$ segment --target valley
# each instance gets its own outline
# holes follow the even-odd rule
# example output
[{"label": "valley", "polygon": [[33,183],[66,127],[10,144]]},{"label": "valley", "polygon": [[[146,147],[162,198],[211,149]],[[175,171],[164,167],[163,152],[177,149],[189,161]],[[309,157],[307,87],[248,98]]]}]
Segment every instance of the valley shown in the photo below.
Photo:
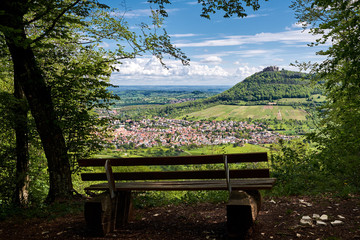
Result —
[{"label": "valley", "polygon": [[101,117],[105,118],[109,115],[114,118],[108,138],[109,148],[101,154],[108,156],[147,156],[197,154],[193,149],[203,149],[202,154],[211,154],[215,152],[230,151],[229,147],[237,148],[237,153],[247,146],[262,146],[262,151],[272,144],[277,143],[279,139],[290,140],[311,131],[315,127],[308,117],[314,107],[324,102],[325,98],[320,94],[318,89],[309,87],[309,76],[294,72],[282,70],[284,71],[265,71],[257,73],[232,87],[226,86],[122,86],[111,90],[120,97],[119,101],[115,102],[110,112],[102,112]]}]

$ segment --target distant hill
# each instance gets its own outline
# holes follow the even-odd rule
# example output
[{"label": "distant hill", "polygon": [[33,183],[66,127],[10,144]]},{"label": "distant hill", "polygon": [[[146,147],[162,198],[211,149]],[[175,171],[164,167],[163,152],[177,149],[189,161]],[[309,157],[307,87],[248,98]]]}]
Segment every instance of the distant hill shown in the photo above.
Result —
[{"label": "distant hill", "polygon": [[[213,116],[207,112],[200,112],[202,111],[221,104],[222,108],[212,108],[211,111],[231,111],[225,105],[251,106],[258,105],[262,105],[297,106],[301,105],[306,106],[319,102],[324,101],[320,94],[320,90],[310,85],[310,81],[311,75],[304,73],[285,70],[280,70],[276,67],[271,66],[266,68],[262,71],[254,74],[245,79],[226,91],[205,99],[201,99],[174,104],[168,104],[161,106],[155,106],[152,108],[147,108],[145,111],[140,109],[131,109],[132,112],[128,111],[129,117],[157,116],[172,117],[176,117],[190,115],[195,118],[203,118],[202,114],[219,119],[217,116]],[[291,113],[292,117],[287,117],[289,110],[285,108],[280,108],[274,107],[270,112],[270,107],[262,108],[251,109],[252,111],[256,110],[260,113],[253,116],[257,118],[298,119],[305,119],[305,112]],[[230,114],[237,118],[247,116],[246,112],[237,112],[240,108],[234,111]],[[198,112],[199,116],[188,114]]]},{"label": "distant hill", "polygon": [[267,67],[262,71],[254,74],[245,79],[226,91],[208,99],[211,102],[228,102],[233,103],[239,101],[263,101],[265,100],[270,101],[285,98],[307,98],[314,94],[319,93],[319,91],[310,86],[310,76],[309,74],[285,70],[279,71],[277,67]]}]

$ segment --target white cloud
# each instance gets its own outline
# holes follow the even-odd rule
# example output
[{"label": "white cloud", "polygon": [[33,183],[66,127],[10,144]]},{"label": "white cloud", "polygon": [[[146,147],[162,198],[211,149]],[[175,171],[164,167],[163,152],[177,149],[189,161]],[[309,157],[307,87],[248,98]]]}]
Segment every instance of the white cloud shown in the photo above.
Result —
[{"label": "white cloud", "polygon": [[99,46],[100,47],[104,48],[108,48],[111,46],[106,42],[104,41],[100,43]]},{"label": "white cloud", "polygon": [[197,58],[202,59],[201,62],[207,62],[205,61],[212,62],[219,62],[219,63],[223,61],[221,57],[234,56],[238,55],[244,58],[256,57],[261,56],[266,56],[264,55],[270,56],[279,51],[280,50],[274,49],[267,49],[269,50],[263,49],[249,49],[251,50],[247,50],[227,51],[221,51],[216,53],[216,55],[212,54],[195,55],[191,57],[193,58]]},{"label": "white cloud", "polygon": [[201,35],[200,34],[186,33],[188,34],[171,34],[168,36],[173,37],[181,38],[184,37],[192,37]]},{"label": "white cloud", "polygon": [[253,50],[248,50],[230,51],[226,52],[230,55],[241,55],[243,57],[249,57],[262,56],[266,54],[270,54],[274,52],[273,50],[255,49],[251,49]]},{"label": "white cloud", "polygon": [[[117,65],[118,72],[114,72],[111,78],[111,82],[116,85],[196,85],[233,85],[241,81],[251,75],[262,70],[265,66],[258,66],[254,67],[247,63],[236,61],[233,64],[234,68],[226,69],[218,65],[214,66],[201,62],[191,62],[191,66],[184,66],[176,60],[169,60],[166,62],[168,69],[163,68],[155,57],[144,58],[146,57],[123,61],[122,65]],[[218,61],[222,58],[215,56],[209,57],[209,60],[213,59],[214,62]]]},{"label": "white cloud", "polygon": [[[130,10],[123,13],[121,13],[125,18],[125,19],[129,18],[128,19],[134,18],[145,17],[153,16],[152,15],[151,9],[136,9],[134,10]],[[171,9],[167,9],[165,10],[169,13],[175,12],[180,10],[179,9],[173,8]]]},{"label": "white cloud", "polygon": [[285,60],[282,58],[274,58],[273,61],[279,62],[283,62]]},{"label": "white cloud", "polygon": [[[161,77],[165,77],[170,76],[174,77],[179,76],[227,76],[230,74],[221,67],[217,66],[211,67],[205,64],[200,64],[193,61],[190,66],[184,66],[178,61],[174,60],[170,60],[166,61],[167,69],[162,66],[158,60],[154,57],[150,58],[138,58],[130,60],[126,60],[121,64],[115,66],[118,71],[114,73],[114,77],[121,75],[122,76],[133,76],[144,77],[148,76]],[[211,60],[214,61],[221,61],[221,58],[216,58],[216,57]]]},{"label": "white cloud", "polygon": [[294,30],[281,32],[276,33],[264,32],[253,35],[239,35],[227,36],[220,39],[207,40],[198,42],[182,43],[180,42],[175,44],[178,47],[209,47],[232,46],[238,46],[246,44],[254,44],[274,42],[281,42],[285,44],[307,43],[314,42],[318,37],[309,34],[308,30],[302,31],[304,30]]},{"label": "white cloud", "polygon": [[222,60],[220,57],[216,56],[209,56],[205,57],[202,61],[201,59],[201,63],[217,64],[219,64],[223,61]]},{"label": "white cloud", "polygon": [[284,29],[289,30],[290,30],[302,28],[307,26],[309,25],[305,22],[298,22],[294,23],[290,26],[292,27],[287,27]]},{"label": "white cloud", "polygon": [[[250,14],[245,17],[246,18],[253,18],[267,16],[270,14]],[[238,17],[237,19],[239,19]]]},{"label": "white cloud", "polygon": [[236,70],[235,75],[239,77],[239,79],[245,79],[245,78],[250,76],[255,73],[261,71],[264,67],[265,66],[252,67],[248,66],[245,62],[245,64],[238,63],[240,62],[235,62],[235,64],[240,65]]}]

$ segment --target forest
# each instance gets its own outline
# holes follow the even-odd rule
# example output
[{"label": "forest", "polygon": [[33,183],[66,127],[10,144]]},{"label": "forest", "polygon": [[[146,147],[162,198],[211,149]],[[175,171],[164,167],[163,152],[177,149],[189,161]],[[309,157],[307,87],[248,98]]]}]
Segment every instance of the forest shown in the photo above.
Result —
[{"label": "forest", "polygon": [[283,98],[307,98],[314,94],[318,94],[322,92],[317,86],[310,86],[310,75],[303,73],[283,70],[281,71],[269,71],[257,73],[247,78],[230,89],[221,94],[217,95],[214,99],[215,100],[231,102],[235,102],[239,100],[247,101],[259,101],[266,100],[271,101]]},{"label": "forest", "polygon": [[[83,188],[78,174],[82,171],[76,164],[77,159],[96,155],[106,150],[112,119],[99,116],[104,112],[110,111],[114,103],[122,104],[118,95],[108,90],[112,85],[109,80],[115,64],[119,64],[124,59],[131,59],[146,54],[152,54],[162,62],[163,58],[169,56],[186,65],[190,61],[181,49],[171,44],[170,38],[162,24],[167,15],[167,0],[148,0],[158,8],[153,10],[149,23],[141,23],[141,35],[132,31],[125,20],[100,1],[94,0],[81,1],[41,0],[37,1],[5,0],[0,6],[0,196],[0,219],[5,219],[15,213],[14,209],[25,209],[73,199],[79,196],[79,189]],[[296,63],[299,68],[309,73],[305,74],[283,70],[275,72],[260,72],[246,79],[223,93],[213,96],[200,92],[194,92],[179,98],[190,100],[179,103],[146,108],[134,107],[122,118],[156,115],[174,117],[221,104],[261,104],[285,98],[308,98],[315,94],[326,96],[326,101],[313,107],[311,116],[315,129],[302,138],[291,141],[281,141],[269,147],[272,176],[278,179],[273,195],[296,195],[333,193],[339,196],[347,197],[360,192],[360,130],[359,126],[360,112],[360,50],[359,46],[360,32],[360,1],[294,0],[291,6],[298,21],[307,23],[306,27],[320,38],[312,45],[325,45],[327,49],[317,53],[326,59],[320,63]],[[210,19],[211,13],[222,12],[227,18],[233,15],[240,17],[246,16],[244,4],[256,10],[260,7],[258,1],[218,1],[202,0],[201,16]],[[109,39],[119,42],[118,48],[113,50],[105,49],[98,45]],[[154,103],[163,105],[167,101],[163,98]],[[199,197],[186,195],[189,200]],[[219,153],[228,146],[220,146]],[[139,198],[152,199],[150,195]],[[132,103],[140,102],[135,98]]]},{"label": "forest", "polygon": [[118,86],[107,89],[115,95],[117,95],[120,99],[113,102],[112,108],[135,105],[157,105],[172,104],[190,101],[193,101],[199,99],[205,99],[212,96],[222,92],[230,87],[224,86],[127,86]]}]

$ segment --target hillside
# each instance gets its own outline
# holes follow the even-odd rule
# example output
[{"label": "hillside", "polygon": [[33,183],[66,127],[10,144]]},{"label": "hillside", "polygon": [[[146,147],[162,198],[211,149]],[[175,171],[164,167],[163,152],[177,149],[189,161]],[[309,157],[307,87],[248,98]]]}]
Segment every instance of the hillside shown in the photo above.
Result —
[{"label": "hillside", "polygon": [[[313,103],[324,101],[324,99],[318,94],[316,100],[315,95],[321,92],[317,89],[310,85],[310,74],[284,70],[279,71],[277,67],[267,67],[262,71],[254,74],[245,79],[229,89],[214,96],[204,99],[200,99],[193,101],[189,101],[176,104],[168,104],[161,106],[155,106],[148,108],[144,111],[144,109],[133,108],[123,113],[125,118],[133,118],[147,116],[179,117],[198,112],[204,111],[208,115],[205,110],[222,104],[221,111],[228,111],[224,105],[250,106],[255,105],[267,105],[271,102],[279,106],[297,106],[302,105],[306,106]],[[238,108],[229,117],[242,117],[289,119],[304,120],[306,113],[297,109],[290,113],[288,109],[280,109],[280,107],[276,107],[269,109],[262,107],[262,109],[255,109],[261,116],[249,116],[245,113],[253,109],[247,110]],[[196,118],[204,116],[192,116]],[[217,118],[217,116],[208,116]],[[216,112],[211,113],[216,114]]]},{"label": "hillside", "polygon": [[197,120],[204,119],[224,120],[229,119],[234,119],[236,120],[248,118],[257,119],[268,119],[287,120],[291,119],[296,120],[306,120],[307,113],[303,110],[294,108],[291,106],[275,106],[267,105],[247,106],[225,105],[218,105],[199,111],[194,111],[196,112],[186,114],[187,119]]},{"label": "hillside", "polygon": [[240,82],[228,90],[207,100],[216,101],[220,101],[232,103],[240,101],[252,102],[257,101],[271,101],[284,98],[307,98],[314,94],[319,93],[319,91],[310,86],[310,76],[309,74],[285,70],[280,71],[275,67],[268,67],[262,71],[254,74],[245,79],[244,81]]}]

